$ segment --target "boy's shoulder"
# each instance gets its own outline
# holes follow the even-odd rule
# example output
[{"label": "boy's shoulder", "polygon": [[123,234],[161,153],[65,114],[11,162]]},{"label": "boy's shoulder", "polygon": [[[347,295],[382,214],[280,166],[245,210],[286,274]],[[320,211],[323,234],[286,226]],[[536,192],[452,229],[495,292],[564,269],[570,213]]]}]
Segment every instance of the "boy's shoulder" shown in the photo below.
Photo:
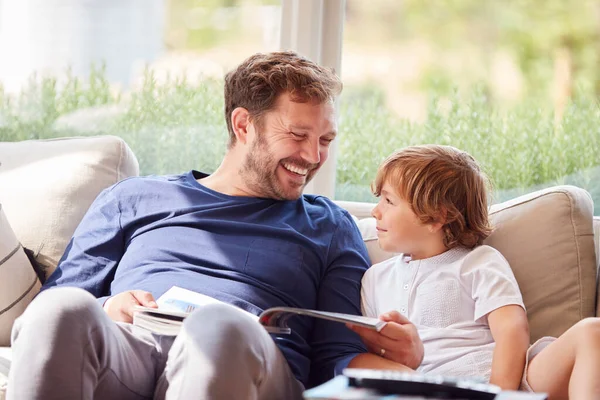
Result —
[{"label": "boy's shoulder", "polygon": [[400,264],[404,263],[403,258],[403,254],[399,254],[378,263],[372,265],[367,271],[365,275],[374,275],[372,274],[378,275],[386,272],[398,267]]},{"label": "boy's shoulder", "polygon": [[487,245],[481,245],[474,248],[466,254],[465,258],[474,261],[496,261],[507,262],[505,258],[500,251],[491,246]]},{"label": "boy's shoulder", "polygon": [[462,264],[462,273],[473,273],[481,268],[485,268],[489,270],[494,270],[500,272],[507,272],[512,270],[509,263],[500,251],[488,245],[483,245],[475,247],[465,257]]}]

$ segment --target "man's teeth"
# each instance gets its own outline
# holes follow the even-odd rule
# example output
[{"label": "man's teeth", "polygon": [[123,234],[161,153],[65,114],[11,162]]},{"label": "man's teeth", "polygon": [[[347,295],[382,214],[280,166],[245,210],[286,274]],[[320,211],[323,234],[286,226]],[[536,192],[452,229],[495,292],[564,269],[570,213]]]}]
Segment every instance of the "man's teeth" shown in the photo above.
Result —
[{"label": "man's teeth", "polygon": [[283,164],[284,168],[285,168],[290,171],[296,173],[300,175],[305,175],[308,173],[308,169],[300,168],[290,164]]}]

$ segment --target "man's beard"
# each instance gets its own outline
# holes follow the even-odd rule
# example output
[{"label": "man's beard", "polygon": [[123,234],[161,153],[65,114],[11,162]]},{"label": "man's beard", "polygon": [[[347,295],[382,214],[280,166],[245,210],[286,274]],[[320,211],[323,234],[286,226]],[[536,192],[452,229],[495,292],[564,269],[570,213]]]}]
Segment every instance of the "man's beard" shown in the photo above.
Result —
[{"label": "man's beard", "polygon": [[[268,145],[262,134],[258,132],[258,138],[254,143],[244,162],[241,172],[242,177],[250,189],[260,197],[278,200],[294,200],[299,198],[305,186],[313,177],[317,170],[315,164],[307,164],[305,161],[288,159],[277,161],[268,150]],[[308,169],[308,171],[305,181],[300,190],[291,194],[287,193],[277,176],[277,169],[281,161],[288,160],[292,164]]]}]

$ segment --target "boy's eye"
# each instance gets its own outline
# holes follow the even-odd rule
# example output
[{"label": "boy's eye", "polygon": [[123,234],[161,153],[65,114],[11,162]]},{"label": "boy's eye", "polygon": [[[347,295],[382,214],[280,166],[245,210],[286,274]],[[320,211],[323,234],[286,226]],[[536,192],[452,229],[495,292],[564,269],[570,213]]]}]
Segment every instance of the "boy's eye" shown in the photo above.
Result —
[{"label": "boy's eye", "polygon": [[392,205],[393,205],[392,201],[390,199],[386,197],[387,198],[384,198],[386,203]]}]

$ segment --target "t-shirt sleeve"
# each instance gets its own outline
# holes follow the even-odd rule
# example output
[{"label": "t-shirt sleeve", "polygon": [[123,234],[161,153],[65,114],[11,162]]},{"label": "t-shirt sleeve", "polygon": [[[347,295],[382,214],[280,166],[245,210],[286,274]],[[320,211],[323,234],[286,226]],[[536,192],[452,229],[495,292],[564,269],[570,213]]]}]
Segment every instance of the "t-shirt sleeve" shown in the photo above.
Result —
[{"label": "t-shirt sleeve", "polygon": [[103,191],[94,201],[78,226],[63,255],[56,269],[44,284],[42,290],[52,287],[63,286],[77,287],[86,290],[98,298],[100,298],[99,303],[103,304],[110,293],[110,286],[118,263],[124,253],[124,241],[120,208],[119,203],[112,190],[114,186]]},{"label": "t-shirt sleeve", "polygon": [[[370,263],[367,251],[358,228],[347,212],[343,212],[338,219],[338,223],[332,238],[327,258],[327,268],[319,286],[317,305],[319,310],[361,315],[360,302],[361,280]],[[310,342],[312,351],[310,385],[322,383],[340,373],[356,355],[368,351],[358,335],[349,329],[343,324],[315,318]]]},{"label": "t-shirt sleeve", "polygon": [[520,289],[508,262],[498,251],[488,246],[483,246],[473,251],[465,261],[464,270],[472,281],[472,297],[475,302],[474,318],[476,321],[487,316],[491,312],[501,307],[509,305],[518,305],[525,309]]}]

